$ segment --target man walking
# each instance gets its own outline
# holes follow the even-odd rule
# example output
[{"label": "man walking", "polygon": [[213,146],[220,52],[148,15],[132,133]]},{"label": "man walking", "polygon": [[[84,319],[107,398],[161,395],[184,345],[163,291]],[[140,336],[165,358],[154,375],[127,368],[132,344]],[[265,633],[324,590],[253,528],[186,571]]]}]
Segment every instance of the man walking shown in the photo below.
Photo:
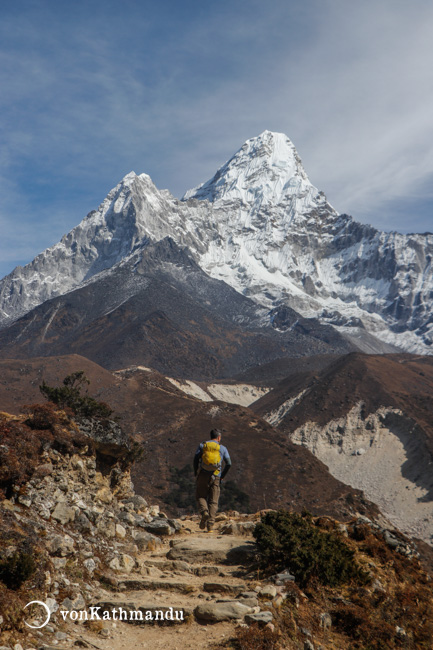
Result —
[{"label": "man walking", "polygon": [[[222,431],[213,428],[210,433],[210,440],[200,444],[195,454],[193,463],[194,467],[194,473],[197,478],[196,487],[196,497],[198,504],[199,512],[201,516],[200,527],[203,531],[206,527],[208,532],[212,532],[218,507],[220,492],[220,485],[222,480],[230,469],[231,465],[231,460],[227,448],[221,444]],[[222,470],[222,461],[224,461],[224,467]]]}]

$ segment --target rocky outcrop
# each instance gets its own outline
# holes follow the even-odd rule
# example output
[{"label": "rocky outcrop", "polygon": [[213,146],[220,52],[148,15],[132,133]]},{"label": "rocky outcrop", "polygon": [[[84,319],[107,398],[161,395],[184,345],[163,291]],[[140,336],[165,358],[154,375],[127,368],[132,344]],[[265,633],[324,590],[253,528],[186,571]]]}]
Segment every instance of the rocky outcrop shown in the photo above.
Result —
[{"label": "rocky outcrop", "polygon": [[[4,563],[9,557],[16,557],[18,562],[29,562],[28,557],[35,556],[36,564],[31,569],[35,574],[35,591],[28,595],[23,591],[22,597],[52,604],[54,612],[60,608],[66,611],[82,610],[96,602],[106,591],[100,586],[117,584],[117,577],[135,573],[160,574],[158,570],[143,566],[140,552],[158,549],[162,544],[161,535],[173,535],[181,524],[159,512],[159,506],[150,506],[143,497],[136,494],[132,485],[128,460],[131,450],[131,440],[114,421],[85,420],[78,426],[64,416],[60,450],[55,448],[57,442],[48,436],[30,480],[9,486],[9,498],[0,499],[0,532],[2,543],[0,550],[0,563]],[[15,624],[7,613],[3,618],[0,632],[13,628]],[[26,436],[27,429],[22,417],[10,417],[11,421],[20,423],[22,435]],[[44,632],[63,635],[57,625],[53,623]],[[8,583],[11,589],[17,589],[19,582],[12,577]],[[68,435],[76,437],[80,445],[68,441]],[[54,435],[58,434],[57,425],[53,425]],[[3,413],[3,423],[9,416]]]},{"label": "rocky outcrop", "polygon": [[82,433],[93,440],[96,450],[102,455],[117,459],[126,458],[131,449],[132,443],[130,437],[122,429],[118,423],[112,420],[106,420],[102,421],[96,418],[80,418],[79,428]]}]

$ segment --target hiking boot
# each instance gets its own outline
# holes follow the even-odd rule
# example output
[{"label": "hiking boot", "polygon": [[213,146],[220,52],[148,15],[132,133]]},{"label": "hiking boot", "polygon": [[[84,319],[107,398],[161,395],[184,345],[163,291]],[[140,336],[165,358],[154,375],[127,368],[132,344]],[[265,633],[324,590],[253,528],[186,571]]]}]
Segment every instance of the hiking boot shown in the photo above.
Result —
[{"label": "hiking boot", "polygon": [[204,530],[206,527],[207,522],[209,518],[209,514],[206,510],[202,515],[201,520],[199,526],[200,529]]},{"label": "hiking boot", "polygon": [[213,533],[214,531],[214,529],[212,528],[208,528],[206,532],[209,533]]}]

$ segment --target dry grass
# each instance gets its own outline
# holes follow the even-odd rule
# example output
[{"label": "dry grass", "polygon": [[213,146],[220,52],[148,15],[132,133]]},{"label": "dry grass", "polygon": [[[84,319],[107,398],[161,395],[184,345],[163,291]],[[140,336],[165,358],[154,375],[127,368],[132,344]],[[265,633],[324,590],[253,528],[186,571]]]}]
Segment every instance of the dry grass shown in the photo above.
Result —
[{"label": "dry grass", "polygon": [[281,634],[266,627],[259,627],[256,623],[248,627],[240,627],[236,628],[236,637],[226,642],[222,645],[219,644],[214,647],[225,648],[230,648],[234,650],[278,650],[289,647],[282,640]]}]

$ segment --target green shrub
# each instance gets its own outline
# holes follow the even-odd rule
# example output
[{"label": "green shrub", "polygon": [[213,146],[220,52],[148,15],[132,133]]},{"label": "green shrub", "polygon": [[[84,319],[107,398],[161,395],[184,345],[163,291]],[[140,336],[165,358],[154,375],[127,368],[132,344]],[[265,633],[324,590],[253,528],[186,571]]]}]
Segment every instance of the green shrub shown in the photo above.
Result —
[{"label": "green shrub", "polygon": [[34,558],[31,554],[17,551],[11,555],[11,556],[0,561],[0,581],[4,583],[9,589],[17,590],[27,579],[33,575],[36,569],[36,564]]},{"label": "green shrub", "polygon": [[63,381],[63,385],[56,387],[50,387],[43,381],[42,385],[39,387],[42,394],[50,401],[59,406],[63,409],[70,408],[76,416],[102,418],[109,418],[113,412],[111,408],[103,402],[99,402],[86,394],[82,396],[81,392],[84,387],[90,383],[83,371],[79,371],[67,376]]},{"label": "green shrub", "polygon": [[288,569],[295,577],[298,584],[304,589],[313,578],[323,584],[333,587],[355,578],[362,582],[366,581],[365,575],[354,560],[354,552],[338,537],[334,534],[318,530],[313,524],[309,515],[302,516],[298,514],[285,511],[267,512],[260,522],[256,525],[254,533],[260,552],[263,566],[278,570]]}]

